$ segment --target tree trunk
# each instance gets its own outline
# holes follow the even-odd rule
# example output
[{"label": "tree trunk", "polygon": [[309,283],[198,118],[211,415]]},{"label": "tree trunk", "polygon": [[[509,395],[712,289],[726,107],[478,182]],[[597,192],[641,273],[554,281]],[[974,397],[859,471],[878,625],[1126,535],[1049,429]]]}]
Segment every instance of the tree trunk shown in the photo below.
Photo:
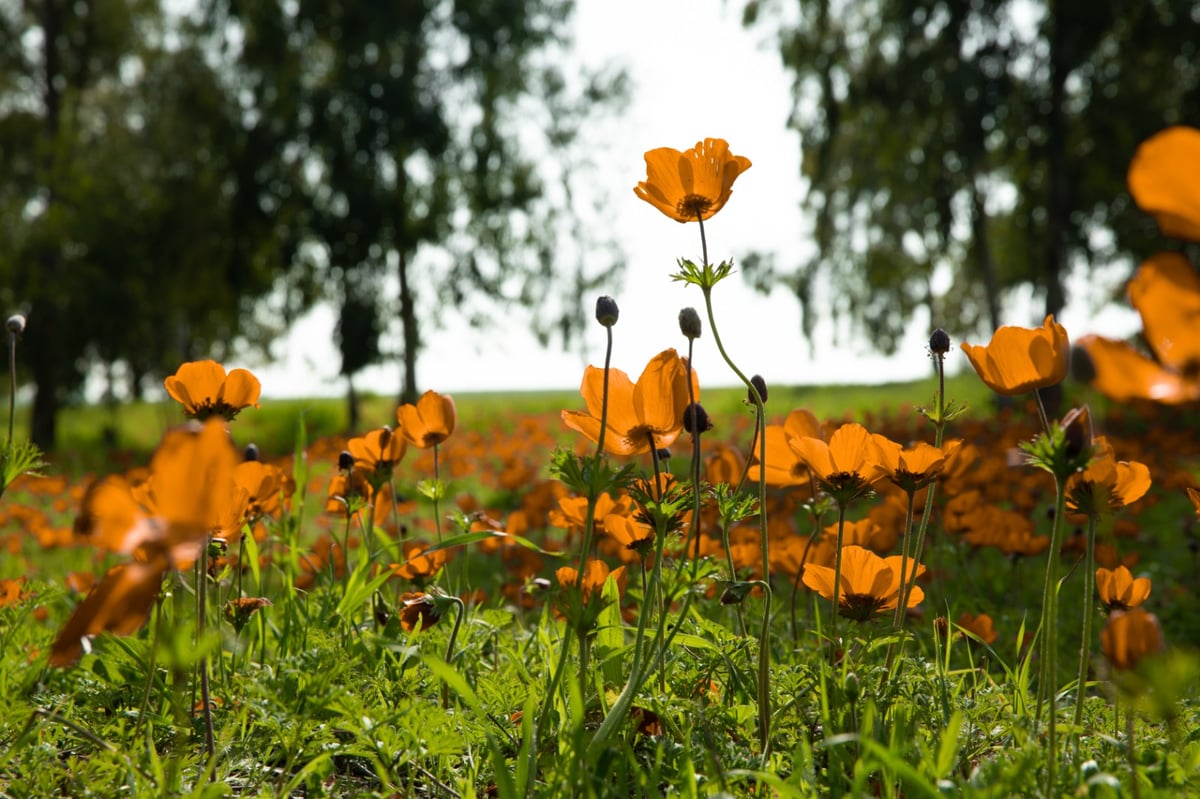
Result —
[{"label": "tree trunk", "polygon": [[354,385],[352,375],[347,375],[347,430],[353,434],[359,429],[360,413],[358,397]]},{"label": "tree trunk", "polygon": [[1049,83],[1050,101],[1046,119],[1048,178],[1046,209],[1047,213],[1043,273],[1046,314],[1059,314],[1065,304],[1063,280],[1065,253],[1065,238],[1070,225],[1067,191],[1066,153],[1065,82],[1069,74],[1068,41],[1071,21],[1065,17],[1064,3],[1050,2],[1048,12],[1051,26]]},{"label": "tree trunk", "polygon": [[400,404],[417,402],[416,361],[420,346],[415,307],[415,296],[409,280],[408,267],[408,253],[401,248],[398,261],[400,312],[403,342],[402,350],[403,364],[403,375],[401,391],[399,398]]},{"label": "tree trunk", "polygon": [[[30,435],[32,442],[47,453],[55,448],[57,414],[61,406],[63,360],[61,339],[65,317],[60,308],[62,300],[44,291],[30,298],[29,328],[25,339],[32,378],[36,386],[30,425]],[[61,11],[57,0],[43,0],[40,11],[43,36],[43,75],[42,98],[45,114],[43,125],[45,161],[40,167],[45,184],[46,209],[42,219],[53,220],[57,194],[52,177],[55,173],[61,108],[61,65],[58,49],[61,30]],[[36,282],[53,290],[61,284],[62,254],[53,242],[39,254],[38,267],[43,271],[44,279]]]},{"label": "tree trunk", "polygon": [[1000,297],[994,261],[991,252],[987,224],[988,220],[983,197],[974,179],[970,183],[972,207],[971,223],[972,227],[972,255],[975,269],[983,281],[985,291],[989,324],[993,331],[1001,327]]}]

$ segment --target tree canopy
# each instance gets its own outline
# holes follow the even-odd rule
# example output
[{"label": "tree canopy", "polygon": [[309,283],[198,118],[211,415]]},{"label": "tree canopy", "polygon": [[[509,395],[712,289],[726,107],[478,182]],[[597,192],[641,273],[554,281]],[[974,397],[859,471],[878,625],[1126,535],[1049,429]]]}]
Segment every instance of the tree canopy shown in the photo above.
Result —
[{"label": "tree canopy", "polygon": [[[746,25],[776,25],[782,62],[796,76],[792,125],[801,135],[816,253],[790,270],[761,259],[757,285],[788,284],[801,303],[806,333],[810,335],[818,313],[816,287],[831,287],[832,315],[844,315],[882,351],[892,353],[919,309],[929,308],[936,324],[965,333],[999,325],[1004,299],[1018,287],[1031,287],[1049,313],[1058,313],[1066,303],[1065,280],[1076,269],[1090,270],[1148,252],[1154,227],[1133,210],[1125,185],[1125,168],[1139,141],[1172,123],[1197,122],[1200,106],[1200,7],[1190,0],[1139,3],[1036,0],[1025,2],[949,2],[945,0],[800,0],[790,22],[778,25],[783,4],[765,0],[744,5]],[[946,288],[934,288],[937,273],[949,276]]]},{"label": "tree canopy", "polygon": [[35,390],[32,437],[45,448],[53,445],[57,409],[74,396],[97,364],[121,366],[134,393],[185,360],[267,347],[303,309],[326,297],[346,315],[337,329],[346,376],[392,352],[379,336],[398,327],[408,394],[416,393],[415,364],[423,332],[452,312],[482,324],[500,308],[526,304],[538,335],[570,340],[581,324],[580,297],[617,262],[563,258],[581,244],[571,189],[573,167],[583,168],[579,136],[589,112],[620,92],[621,79],[572,72],[566,59],[572,0],[428,0],[265,3],[201,0],[189,6],[156,2],[0,0],[0,300],[29,316],[24,358]]}]

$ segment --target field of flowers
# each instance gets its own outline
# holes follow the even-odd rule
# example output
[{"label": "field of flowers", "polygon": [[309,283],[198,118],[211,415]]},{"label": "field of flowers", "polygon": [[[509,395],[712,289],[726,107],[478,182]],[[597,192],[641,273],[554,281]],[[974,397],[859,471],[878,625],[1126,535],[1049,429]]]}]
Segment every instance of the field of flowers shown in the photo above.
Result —
[{"label": "field of flowers", "polygon": [[[396,409],[392,423],[351,437],[296,438],[292,454],[267,458],[238,431],[261,401],[255,376],[208,360],[184,364],[164,384],[179,414],[148,460],[74,481],[7,439],[0,510],[0,796],[402,796],[406,797],[713,796],[1179,796],[1200,794],[1200,618],[1194,592],[1200,547],[1200,421],[1196,417],[1200,279],[1181,253],[1150,257],[1129,286],[1152,356],[1096,337],[1077,342],[1050,316],[1039,328],[1001,327],[986,345],[960,344],[979,379],[1001,400],[993,407],[967,407],[946,394],[942,365],[955,344],[944,330],[931,331],[928,353],[936,372],[922,408],[826,418],[786,405],[761,376],[746,376],[722,345],[710,301],[732,266],[709,263],[702,223],[724,205],[748,160],[712,138],[687,151],[651,150],[638,195],[678,222],[696,222],[705,253],[701,264],[680,260],[675,278],[695,287],[700,308],[680,312],[680,336],[634,375],[604,360],[584,372],[577,406],[473,429],[460,425],[454,398],[434,391]],[[1130,174],[1131,191],[1169,236],[1200,241],[1200,201],[1168,179],[1181,157],[1200,164],[1200,132],[1174,128],[1143,146]],[[733,409],[714,412],[689,356],[697,346],[715,346],[746,392]],[[621,330],[618,303],[601,296],[595,312],[611,343]],[[10,358],[24,326],[15,316],[8,324]]]}]

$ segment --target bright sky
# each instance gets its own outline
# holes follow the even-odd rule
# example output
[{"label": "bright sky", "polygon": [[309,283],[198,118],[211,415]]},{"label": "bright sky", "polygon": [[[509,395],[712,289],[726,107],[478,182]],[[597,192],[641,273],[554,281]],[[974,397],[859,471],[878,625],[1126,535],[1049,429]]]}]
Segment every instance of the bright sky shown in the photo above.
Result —
[{"label": "bright sky", "polygon": [[[730,202],[706,225],[710,260],[737,259],[753,250],[774,251],[781,266],[796,263],[808,245],[799,206],[803,193],[798,136],[785,127],[792,102],[789,80],[766,33],[741,28],[740,3],[716,0],[577,0],[577,54],[593,67],[615,60],[626,64],[634,84],[624,122],[607,141],[605,182],[612,201],[614,235],[628,256],[624,279],[601,290],[617,299],[622,312],[615,333],[613,365],[636,378],[652,355],[669,347],[687,349],[676,320],[680,308],[694,306],[704,315],[700,289],[671,281],[679,256],[700,261],[698,226],[677,224],[634,196],[632,187],[645,177],[643,152],[662,145],[684,150],[705,137],[725,138],[734,153],[750,158],[754,166],[737,180]],[[831,327],[818,326],[813,359],[801,334],[798,303],[781,287],[768,297],[754,292],[737,273],[713,290],[716,320],[726,350],[747,374],[761,373],[770,384],[871,383],[919,378],[931,373],[925,350],[930,330],[926,320],[915,319],[911,335],[894,359],[872,355],[865,346],[833,348]],[[456,323],[432,337],[418,362],[418,388],[450,392],[520,389],[578,388],[585,364],[576,353],[543,351],[525,330],[498,328],[485,334]],[[339,357],[332,342],[334,314],[321,307],[299,323],[272,368],[249,364],[261,378],[266,396],[309,396],[344,393],[344,383],[337,376]],[[738,381],[721,360],[706,322],[694,359],[703,386],[734,385]],[[1127,314],[1118,314],[1098,327],[1068,310],[1061,319],[1073,337],[1093,330],[1118,335],[1136,327]],[[399,392],[400,366],[396,364],[369,369],[358,378],[359,387],[386,393]],[[603,363],[605,331],[594,323],[587,327],[586,362]],[[1014,324],[1039,325],[1031,307],[1007,320]],[[950,362],[963,361],[956,343]],[[590,320],[595,298],[584,311]]]}]

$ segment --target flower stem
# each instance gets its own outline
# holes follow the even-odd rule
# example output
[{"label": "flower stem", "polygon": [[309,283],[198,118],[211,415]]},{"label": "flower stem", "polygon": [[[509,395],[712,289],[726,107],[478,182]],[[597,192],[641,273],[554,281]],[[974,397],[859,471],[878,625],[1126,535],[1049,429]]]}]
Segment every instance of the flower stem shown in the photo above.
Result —
[{"label": "flower stem", "polygon": [[1074,719],[1074,725],[1077,730],[1081,729],[1088,671],[1088,667],[1090,663],[1092,624],[1094,613],[1095,549],[1097,522],[1097,514],[1089,514],[1086,542],[1085,563],[1083,578],[1084,587],[1082,633]]},{"label": "flower stem", "polygon": [[1036,716],[1040,718],[1043,700],[1048,700],[1047,786],[1045,796],[1054,796],[1058,760],[1057,741],[1057,711],[1056,704],[1057,682],[1057,653],[1059,646],[1057,639],[1057,622],[1058,574],[1062,541],[1065,528],[1065,515],[1066,493],[1063,479],[1055,474],[1056,500],[1055,513],[1048,555],[1047,568],[1044,584],[1040,647],[1042,654],[1042,666],[1038,692],[1039,698]]},{"label": "flower stem", "polygon": [[[444,659],[447,665],[451,665],[457,638],[465,612],[465,603],[458,596],[448,596],[447,598],[456,606],[456,619],[449,638]],[[448,686],[444,681],[441,688],[441,700],[443,709],[449,708]]]}]

